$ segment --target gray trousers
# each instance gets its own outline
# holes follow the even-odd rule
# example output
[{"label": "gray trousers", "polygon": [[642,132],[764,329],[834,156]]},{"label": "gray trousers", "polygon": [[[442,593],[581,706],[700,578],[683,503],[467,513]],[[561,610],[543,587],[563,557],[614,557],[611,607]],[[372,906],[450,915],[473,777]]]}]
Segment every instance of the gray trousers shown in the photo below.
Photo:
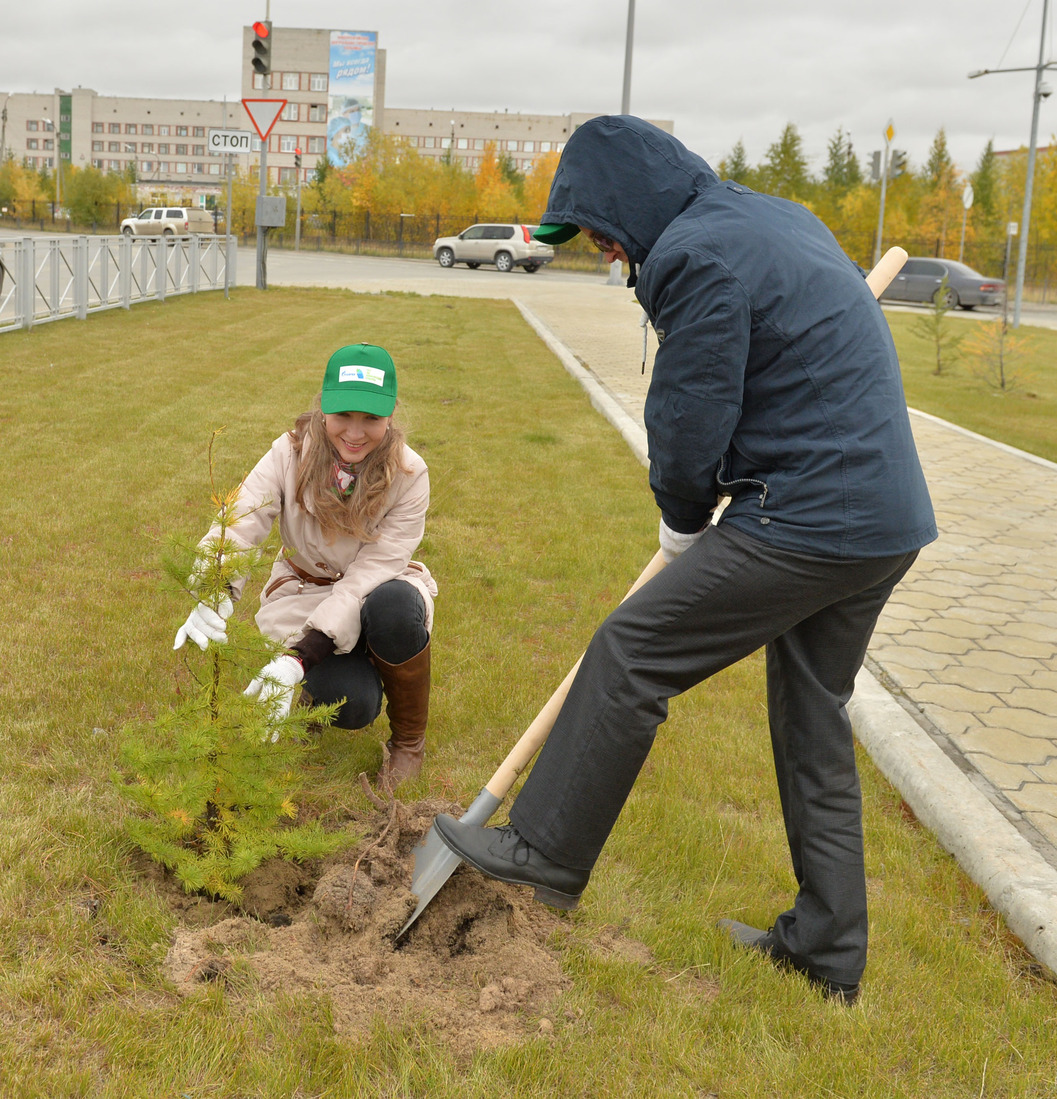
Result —
[{"label": "gray trousers", "polygon": [[561,865],[591,870],[621,811],[668,710],[668,700],[765,645],[771,740],[786,831],[799,890],[793,907],[774,922],[775,951],[815,975],[846,983],[857,983],[866,963],[867,923],[860,792],[851,727],[846,708],[876,620],[893,589],[913,563],[918,551],[888,558],[842,559],[806,556],[775,549],[727,524],[709,528],[699,541],[615,610],[597,630],[553,729],[510,812],[511,822],[532,845]]}]

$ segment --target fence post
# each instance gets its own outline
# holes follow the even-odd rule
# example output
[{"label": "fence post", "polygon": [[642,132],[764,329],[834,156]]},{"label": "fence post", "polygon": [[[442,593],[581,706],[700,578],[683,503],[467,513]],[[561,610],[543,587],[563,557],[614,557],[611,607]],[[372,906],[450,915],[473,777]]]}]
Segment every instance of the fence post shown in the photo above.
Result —
[{"label": "fence post", "polygon": [[190,268],[188,281],[189,289],[192,293],[197,293],[199,289],[200,257],[200,248],[198,234],[193,234],[190,240],[189,257]]},{"label": "fence post", "polygon": [[121,234],[119,242],[119,288],[121,306],[127,310],[131,307],[132,270],[133,256],[131,236]]},{"label": "fence post", "polygon": [[80,236],[73,243],[74,273],[74,298],[77,319],[85,320],[88,312],[89,280],[88,246],[89,241],[87,236]]},{"label": "fence post", "polygon": [[22,319],[22,327],[27,330],[32,327],[34,319],[35,287],[35,271],[34,238],[25,236],[22,241],[17,288],[19,303],[19,309]]},{"label": "fence post", "polygon": [[156,296],[159,301],[164,301],[166,296],[168,270],[167,265],[167,250],[166,243],[167,239],[163,234],[156,238],[155,251],[155,262]]}]

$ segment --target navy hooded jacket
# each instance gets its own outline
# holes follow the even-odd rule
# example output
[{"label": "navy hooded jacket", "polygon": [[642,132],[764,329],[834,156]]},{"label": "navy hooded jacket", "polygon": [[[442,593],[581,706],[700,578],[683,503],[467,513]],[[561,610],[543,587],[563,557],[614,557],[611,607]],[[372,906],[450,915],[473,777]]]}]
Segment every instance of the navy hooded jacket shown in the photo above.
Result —
[{"label": "navy hooded jacket", "polygon": [[543,224],[583,225],[620,243],[638,274],[635,291],[660,340],[645,408],[652,488],[667,526],[684,534],[702,529],[721,493],[734,495],[723,521],[775,546],[795,552],[847,558],[894,556],[920,547],[936,538],[934,514],[910,429],[897,356],[887,323],[858,266],[846,256],[828,229],[803,206],[718,179],[709,165],[668,133],[629,115],[592,118],[570,136],[553,181]]}]

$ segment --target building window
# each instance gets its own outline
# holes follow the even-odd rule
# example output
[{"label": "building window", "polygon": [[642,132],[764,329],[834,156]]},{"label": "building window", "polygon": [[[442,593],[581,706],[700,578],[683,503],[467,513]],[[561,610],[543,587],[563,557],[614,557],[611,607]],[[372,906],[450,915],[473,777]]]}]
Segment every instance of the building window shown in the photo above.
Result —
[{"label": "building window", "polygon": [[328,87],[328,78],[327,74],[319,73],[311,73],[309,80],[309,86],[311,91],[326,91]]},{"label": "building window", "polygon": [[45,132],[50,132],[54,130],[54,125],[51,121],[47,119],[43,119],[41,122],[42,128]]},{"label": "building window", "polygon": [[167,143],[162,143],[158,145],[158,150],[159,154],[166,155],[170,153],[170,145]]},{"label": "building window", "polygon": [[192,167],[193,172],[196,174],[205,174],[205,167],[204,163],[199,162],[195,162]]},{"label": "building window", "polygon": [[523,152],[535,152],[535,143],[532,141],[525,141],[523,147]]},{"label": "building window", "polygon": [[175,170],[176,174],[187,174],[188,167],[186,162],[175,162]]},{"label": "building window", "polygon": [[115,152],[119,152],[121,147],[120,142],[110,141],[107,146],[107,151],[114,153]]},{"label": "building window", "polygon": [[141,152],[146,153],[154,153],[154,144],[145,142],[141,144]]},{"label": "building window", "polygon": [[109,171],[120,171],[122,168],[122,162],[113,158],[109,162]]},{"label": "building window", "polygon": [[281,167],[279,170],[279,184],[292,184],[297,182],[297,172],[296,168],[288,167]]},{"label": "building window", "polygon": [[326,139],[323,137],[309,137],[307,148],[309,153],[323,154],[326,150]]},{"label": "building window", "polygon": [[176,136],[188,136],[188,127],[185,125],[180,125],[176,127]]},{"label": "building window", "polygon": [[327,122],[327,109],[325,105],[313,104],[309,106],[308,122]]},{"label": "building window", "polygon": [[262,142],[258,135],[254,134],[251,134],[251,152],[259,153],[262,147]]},{"label": "building window", "polygon": [[39,148],[38,139],[34,138],[27,138],[26,145],[27,149],[37,150]]},{"label": "building window", "polygon": [[205,137],[206,135],[204,127],[200,126],[194,126],[192,130],[192,137]]},{"label": "building window", "polygon": [[137,148],[136,143],[128,142],[124,142],[124,151],[127,153],[135,153]]},{"label": "building window", "polygon": [[42,148],[47,150],[54,149],[54,139],[42,139]]},{"label": "building window", "polygon": [[120,134],[121,130],[121,126],[120,123],[110,123],[108,128],[108,132],[112,134]]},{"label": "building window", "polygon": [[202,156],[206,155],[204,145],[194,145],[192,148],[192,155],[198,156]]},{"label": "building window", "polygon": [[264,79],[263,75],[255,73],[252,82],[252,87],[256,90],[262,90],[264,87]]},{"label": "building window", "polygon": [[213,175],[220,175],[220,164],[215,160],[214,160],[209,163],[208,170],[208,174]]},{"label": "building window", "polygon": [[153,124],[144,124],[141,132],[145,135],[154,135],[154,128]]},{"label": "building window", "polygon": [[160,125],[158,131],[160,136],[169,136],[170,132],[170,127],[167,125]]},{"label": "building window", "polygon": [[92,133],[104,133],[104,127],[101,122],[92,122]]},{"label": "building window", "polygon": [[299,104],[289,101],[283,109],[280,117],[284,120],[291,121],[297,121],[299,118]]},{"label": "building window", "polygon": [[91,163],[93,168],[100,170],[104,169],[104,161],[100,159],[93,159]]},{"label": "building window", "polygon": [[298,146],[298,137],[291,135],[280,135],[280,152],[289,153],[293,153]]},{"label": "building window", "polygon": [[154,169],[154,161],[145,160],[141,162],[140,168],[142,172],[152,172]]},{"label": "building window", "polygon": [[125,124],[125,134],[137,134],[137,124]]},{"label": "building window", "polygon": [[295,91],[300,89],[300,74],[297,72],[283,72],[281,86],[283,91]]},{"label": "building window", "polygon": [[469,139],[465,138],[458,138],[456,146],[458,150],[464,150],[468,149],[469,145]]},{"label": "building window", "polygon": [[505,144],[506,150],[510,152],[516,152],[518,149],[518,140],[508,140]]},{"label": "building window", "polygon": [[91,142],[91,148],[93,152],[99,151],[99,152],[103,151],[104,142],[96,140]]},{"label": "building window", "polygon": [[[35,120],[28,120],[26,124],[27,131],[34,132],[38,132],[38,122]],[[102,128],[100,125],[100,129]]]},{"label": "building window", "polygon": [[539,151],[542,153],[544,153],[552,151],[552,142],[540,142]]},{"label": "building window", "polygon": [[186,156],[188,151],[188,146],[185,144],[181,144],[177,143],[175,147],[175,154],[179,156],[181,155]]}]

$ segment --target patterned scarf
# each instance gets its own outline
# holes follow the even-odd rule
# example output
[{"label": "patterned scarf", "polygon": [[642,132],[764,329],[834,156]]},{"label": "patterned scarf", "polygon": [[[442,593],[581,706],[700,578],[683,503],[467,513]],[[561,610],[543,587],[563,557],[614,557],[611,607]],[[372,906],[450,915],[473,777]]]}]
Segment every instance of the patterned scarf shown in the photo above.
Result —
[{"label": "patterned scarf", "polygon": [[356,476],[351,463],[344,463],[335,459],[333,466],[333,486],[335,491],[340,498],[346,498],[351,495],[355,488]]}]

